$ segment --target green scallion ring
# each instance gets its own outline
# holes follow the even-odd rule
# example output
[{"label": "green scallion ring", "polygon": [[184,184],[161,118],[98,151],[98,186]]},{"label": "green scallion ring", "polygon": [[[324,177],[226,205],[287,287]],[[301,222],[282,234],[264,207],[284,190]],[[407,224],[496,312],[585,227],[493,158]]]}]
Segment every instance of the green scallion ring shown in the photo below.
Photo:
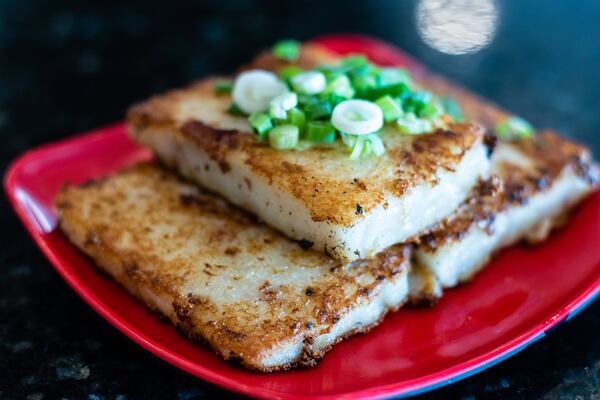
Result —
[{"label": "green scallion ring", "polygon": [[283,40],[276,43],[273,47],[272,52],[275,57],[283,60],[290,61],[294,61],[298,59],[300,54],[300,42],[293,40]]},{"label": "green scallion ring", "polygon": [[293,125],[280,125],[270,130],[268,134],[269,138],[269,143],[271,147],[280,150],[291,149],[295,148],[298,144],[299,140],[299,130],[297,126]]},{"label": "green scallion ring", "polygon": [[261,139],[264,139],[271,128],[273,128],[273,124],[271,118],[267,114],[263,113],[254,113],[250,115],[248,120],[254,131],[258,134]]}]

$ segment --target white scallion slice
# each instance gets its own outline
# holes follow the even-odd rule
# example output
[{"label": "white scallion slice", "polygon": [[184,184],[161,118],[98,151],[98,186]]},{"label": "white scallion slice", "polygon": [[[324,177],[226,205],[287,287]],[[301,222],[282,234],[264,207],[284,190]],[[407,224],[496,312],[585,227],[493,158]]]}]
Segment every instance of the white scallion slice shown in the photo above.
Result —
[{"label": "white scallion slice", "polygon": [[349,159],[356,160],[373,155],[380,156],[385,153],[385,147],[383,142],[377,133],[365,135],[357,135],[341,134],[342,141],[347,146],[350,151]]},{"label": "white scallion slice", "polygon": [[235,80],[232,92],[233,101],[242,111],[248,114],[259,112],[263,112],[268,110],[272,99],[288,91],[287,87],[283,82],[278,79],[276,75],[270,72],[262,70],[251,70],[241,73]]},{"label": "white scallion slice", "polygon": [[292,92],[286,92],[272,99],[270,103],[269,114],[270,112],[271,117],[279,119],[285,119],[287,116],[287,111],[295,107],[298,102],[296,93]]},{"label": "white scallion slice", "polygon": [[309,71],[307,72],[300,73],[291,78],[291,84],[295,91],[303,94],[312,95],[318,94],[322,92],[326,87],[326,79],[323,73],[316,71]]},{"label": "white scallion slice", "polygon": [[382,110],[374,103],[364,100],[347,100],[340,103],[333,109],[331,121],[335,128],[342,132],[353,135],[366,135],[378,131],[382,127],[384,122]]},{"label": "white scallion slice", "polygon": [[361,157],[364,147],[366,143],[365,138],[362,136],[358,136],[354,142],[351,153],[349,157],[352,160],[357,160]]},{"label": "white scallion slice", "polygon": [[370,143],[372,152],[377,156],[382,156],[385,152],[385,147],[383,142],[378,134],[370,134],[365,137]]}]

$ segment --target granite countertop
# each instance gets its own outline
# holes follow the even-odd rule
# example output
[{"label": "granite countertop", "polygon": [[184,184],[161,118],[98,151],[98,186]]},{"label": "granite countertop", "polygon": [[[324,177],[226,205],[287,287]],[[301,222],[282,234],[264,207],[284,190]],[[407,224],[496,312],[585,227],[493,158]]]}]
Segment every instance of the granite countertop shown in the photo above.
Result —
[{"label": "granite countertop", "polygon": [[[204,74],[228,71],[280,37],[308,38],[328,32],[359,32],[382,37],[404,48],[433,68],[541,126],[551,127],[589,145],[600,156],[600,24],[600,3],[593,0],[569,1],[507,1],[500,3],[498,31],[488,47],[472,55],[452,56],[433,50],[417,36],[414,2],[391,0],[372,2],[274,2],[267,8],[264,2],[249,0],[205,1],[178,5],[156,1],[107,2],[66,0],[53,2],[0,0],[0,171],[20,153],[36,145],[119,120],[128,105],[155,92],[184,83]],[[229,398],[237,397],[190,376],[162,362],[128,340],[87,307],[59,277],[41,255],[11,212],[5,199],[0,198],[0,399],[172,399]],[[544,339],[498,365],[465,380],[424,395],[419,399],[600,399],[600,302],[595,302],[574,319],[561,325]]]}]

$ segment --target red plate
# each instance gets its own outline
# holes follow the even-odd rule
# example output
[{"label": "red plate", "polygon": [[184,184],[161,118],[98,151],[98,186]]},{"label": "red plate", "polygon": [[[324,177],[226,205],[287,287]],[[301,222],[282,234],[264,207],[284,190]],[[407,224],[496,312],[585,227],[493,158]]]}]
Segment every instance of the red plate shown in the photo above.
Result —
[{"label": "red plate", "polygon": [[[179,336],[170,325],[162,323],[116,284],[95,272],[88,261],[56,231],[56,219],[52,199],[65,181],[77,183],[114,172],[122,167],[150,157],[149,153],[127,139],[124,124],[117,124],[86,134],[32,150],[17,160],[8,171],[5,180],[5,189],[14,208],[31,235],[59,273],[86,302],[109,322],[140,345],[170,363],[200,378],[231,390],[257,397],[297,399],[304,398],[363,398],[412,394],[444,385],[490,366],[540,338],[552,327],[571,316],[589,302],[600,289],[600,192],[595,192],[577,211],[568,225],[544,244],[533,249],[516,247],[504,252],[470,284],[447,292],[441,302],[433,309],[404,309],[391,315],[378,327],[368,334],[351,339],[335,347],[317,367],[275,374],[252,373],[223,362],[210,351]],[[322,44],[340,53],[364,52],[378,63],[419,65],[397,50],[376,40],[354,36],[336,36],[317,40]]]}]

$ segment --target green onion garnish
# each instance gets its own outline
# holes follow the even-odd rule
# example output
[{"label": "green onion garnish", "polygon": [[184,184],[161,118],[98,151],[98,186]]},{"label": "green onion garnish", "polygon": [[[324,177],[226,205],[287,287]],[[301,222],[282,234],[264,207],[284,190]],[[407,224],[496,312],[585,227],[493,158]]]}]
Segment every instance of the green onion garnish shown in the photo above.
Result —
[{"label": "green onion garnish", "polygon": [[342,134],[340,135],[344,144],[349,148],[350,154],[349,158],[355,160],[372,155],[379,156],[383,155],[385,152],[385,148],[383,142],[377,133],[366,135],[354,135]]},{"label": "green onion garnish", "polygon": [[495,128],[497,136],[502,140],[517,140],[532,137],[534,133],[534,129],[532,125],[521,117],[512,116],[501,122],[497,124]]},{"label": "green onion garnish", "polygon": [[449,97],[443,97],[439,99],[439,101],[443,108],[445,113],[451,117],[454,121],[459,122],[464,119],[460,106],[453,98]]},{"label": "green onion garnish", "polygon": [[375,100],[386,95],[393,97],[398,97],[402,99],[408,98],[412,93],[410,89],[406,83],[402,82],[390,85],[381,87],[377,87],[360,94],[363,98],[370,100]]},{"label": "green onion garnish", "polygon": [[269,131],[269,143],[272,148],[283,150],[284,149],[291,149],[295,148],[298,144],[299,140],[299,130],[297,126],[293,125],[281,125],[276,127]]},{"label": "green onion garnish", "polygon": [[310,142],[321,144],[332,143],[335,141],[336,131],[334,127],[331,123],[322,121],[311,121],[306,124],[306,130],[305,134],[304,139]]},{"label": "green onion garnish", "polygon": [[427,104],[418,112],[419,117],[431,120],[434,120],[438,118],[442,115],[443,111],[442,107],[434,102],[431,102]]},{"label": "green onion garnish", "polygon": [[305,110],[306,118],[309,120],[314,120],[330,116],[332,112],[333,108],[332,104],[326,101],[320,101],[313,104],[306,105]]},{"label": "green onion garnish", "polygon": [[286,119],[287,115],[287,111],[295,107],[298,102],[296,93],[292,92],[287,92],[278,96],[271,100],[270,104],[269,113],[272,118],[282,119]]},{"label": "green onion garnish", "polygon": [[388,122],[398,119],[402,114],[402,109],[399,102],[390,96],[387,95],[380,98],[375,102],[381,109],[383,113],[384,119],[387,123]]},{"label": "green onion garnish", "polygon": [[[447,115],[458,121],[462,119],[458,104],[452,99],[435,97],[429,92],[420,90],[413,85],[407,71],[401,68],[375,66],[364,55],[353,55],[343,59],[336,65],[322,65],[305,71],[296,64],[286,64],[278,71],[278,76],[266,71],[254,71],[253,82],[236,81],[233,88],[230,81],[219,81],[214,85],[217,93],[232,93],[234,100],[237,92],[245,95],[237,97],[237,101],[244,101],[244,109],[258,112],[247,116],[251,126],[262,140],[266,140],[273,148],[301,150],[317,145],[336,143],[338,136],[348,149],[350,158],[357,159],[372,155],[381,156],[386,150],[379,130],[386,124],[394,124],[400,133],[414,135],[431,132],[435,127],[444,126],[446,121],[442,116]],[[498,136],[503,138],[524,137],[532,134],[533,130],[525,121],[513,118],[497,125]],[[293,61],[300,56],[300,44],[292,39],[276,43],[271,53],[280,60]],[[236,116],[245,114],[233,103],[228,111]]]},{"label": "green onion garnish", "polygon": [[406,113],[398,119],[396,123],[399,130],[403,133],[414,135],[425,133],[432,131],[433,127],[431,121],[417,118],[414,113]]},{"label": "green onion garnish", "polygon": [[366,135],[369,142],[371,151],[377,156],[381,156],[385,153],[385,149],[384,144],[379,135],[375,134]]},{"label": "green onion garnish", "polygon": [[357,160],[361,157],[365,143],[365,140],[363,136],[357,136],[355,139],[351,148],[351,153],[349,157],[352,160]]},{"label": "green onion garnish", "polygon": [[418,113],[430,102],[432,97],[431,93],[424,91],[418,91],[410,94],[405,101],[403,105],[404,111]]},{"label": "green onion garnish", "polygon": [[288,123],[296,126],[301,130],[303,129],[306,122],[306,117],[304,113],[304,112],[297,108],[292,108],[294,109],[289,110],[287,114],[287,117],[286,122]]},{"label": "green onion garnish", "polygon": [[283,67],[279,72],[279,77],[283,80],[287,82],[288,81],[293,77],[303,72],[303,69],[297,66],[293,65],[288,65],[290,66]]},{"label": "green onion garnish", "polygon": [[252,113],[248,119],[250,124],[255,131],[261,139],[264,139],[271,128],[273,128],[273,124],[270,117],[264,113]]},{"label": "green onion garnish", "polygon": [[368,62],[367,58],[363,55],[358,54],[356,55],[352,55],[345,58],[340,62],[340,65],[345,68],[350,69],[355,69],[357,68],[368,64]]},{"label": "green onion garnish", "polygon": [[308,95],[315,95],[321,93],[325,89],[326,85],[326,78],[322,72],[316,71],[306,71],[308,72],[303,72],[296,75],[291,78],[290,82],[293,88],[296,92]]},{"label": "green onion garnish", "polygon": [[400,83],[404,83],[407,84],[411,82],[410,76],[406,70],[398,68],[382,68],[380,71],[380,84],[383,86],[388,86]]},{"label": "green onion garnish", "polygon": [[377,87],[377,77],[372,75],[361,75],[353,77],[352,82],[353,87],[359,92],[364,92]]},{"label": "green onion garnish", "polygon": [[318,67],[317,66],[316,70],[324,74],[328,82],[332,81],[339,76],[344,75],[346,71],[346,69],[342,67],[337,66],[323,65],[322,65]]},{"label": "green onion garnish", "polygon": [[347,75],[342,74],[336,77],[328,83],[323,93],[325,95],[332,94],[340,97],[345,99],[353,97],[355,92]]},{"label": "green onion garnish", "polygon": [[282,40],[275,44],[272,50],[273,55],[277,58],[288,61],[294,61],[298,59],[300,54],[300,42],[293,40]]},{"label": "green onion garnish", "polygon": [[214,88],[216,93],[219,94],[230,94],[233,88],[233,82],[230,80],[226,80],[222,79],[215,82]]}]

